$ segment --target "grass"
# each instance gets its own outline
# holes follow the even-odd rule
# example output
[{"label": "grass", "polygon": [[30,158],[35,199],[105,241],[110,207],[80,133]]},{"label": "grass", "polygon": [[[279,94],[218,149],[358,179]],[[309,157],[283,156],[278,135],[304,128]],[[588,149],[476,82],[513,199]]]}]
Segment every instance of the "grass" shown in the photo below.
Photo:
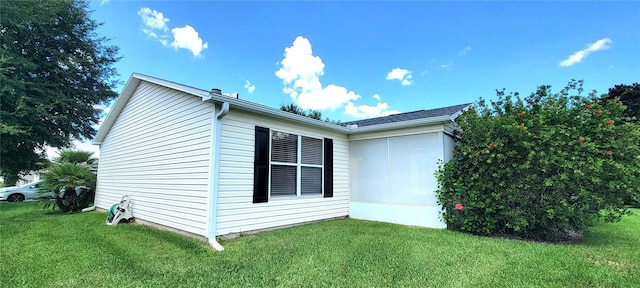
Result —
[{"label": "grass", "polygon": [[583,244],[557,245],[478,237],[453,232],[347,219],[324,222],[248,236],[221,242],[226,251],[216,253],[202,242],[142,225],[122,224],[113,227],[104,225],[105,213],[97,212],[66,214],[42,209],[34,203],[0,203],[0,271],[2,287],[283,287],[307,287],[328,286],[353,287],[636,287],[640,281],[640,210],[618,223],[600,225],[585,234]]}]

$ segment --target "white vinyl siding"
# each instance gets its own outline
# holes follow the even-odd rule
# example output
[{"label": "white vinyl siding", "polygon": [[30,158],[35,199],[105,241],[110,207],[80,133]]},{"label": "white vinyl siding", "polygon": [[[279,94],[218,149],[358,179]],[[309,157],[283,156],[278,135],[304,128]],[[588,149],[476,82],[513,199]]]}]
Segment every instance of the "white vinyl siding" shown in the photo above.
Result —
[{"label": "white vinyl siding", "polygon": [[[281,120],[244,111],[232,109],[222,120],[217,221],[217,235],[263,229],[331,218],[347,216],[349,212],[349,173],[348,144],[345,133],[332,132],[305,125],[288,120]],[[334,145],[334,196],[329,198],[322,197],[318,194],[312,196],[290,197],[270,197],[267,203],[253,203],[254,140],[255,126],[265,127],[273,131],[284,131],[288,133],[320,139],[332,138]],[[304,175],[302,181],[306,181]]]},{"label": "white vinyl siding", "polygon": [[142,81],[124,108],[102,143],[96,197],[96,207],[106,209],[119,202],[123,194],[131,194],[132,213],[135,218],[200,235],[206,235],[208,219],[208,199],[211,150],[211,124],[214,113],[213,104],[203,102],[201,98],[157,85]]}]

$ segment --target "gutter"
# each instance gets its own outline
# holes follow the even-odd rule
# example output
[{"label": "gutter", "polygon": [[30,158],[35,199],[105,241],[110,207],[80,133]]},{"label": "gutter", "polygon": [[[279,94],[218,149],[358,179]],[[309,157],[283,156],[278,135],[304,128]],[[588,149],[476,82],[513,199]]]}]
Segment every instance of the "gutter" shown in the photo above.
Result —
[{"label": "gutter", "polygon": [[210,191],[209,212],[208,243],[213,248],[218,251],[223,251],[224,249],[222,245],[218,243],[216,238],[217,220],[218,196],[218,191],[219,187],[218,183],[219,177],[220,156],[221,130],[221,120],[229,111],[229,102],[223,102],[220,111],[216,113],[213,120],[212,139],[212,151],[211,164],[212,170],[211,172]]}]

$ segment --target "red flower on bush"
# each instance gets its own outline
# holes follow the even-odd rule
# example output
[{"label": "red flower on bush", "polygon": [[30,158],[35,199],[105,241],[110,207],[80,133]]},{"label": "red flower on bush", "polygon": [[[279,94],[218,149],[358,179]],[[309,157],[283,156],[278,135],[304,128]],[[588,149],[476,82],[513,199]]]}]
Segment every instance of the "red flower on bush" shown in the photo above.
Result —
[{"label": "red flower on bush", "polygon": [[489,149],[493,149],[495,147],[494,144],[490,143],[488,146]]},{"label": "red flower on bush", "polygon": [[592,106],[588,104],[586,105],[585,106],[586,109],[590,109],[591,107]]},{"label": "red flower on bush", "polygon": [[524,126],[522,125],[520,125],[516,128],[519,130],[523,130]]},{"label": "red flower on bush", "polygon": [[518,115],[519,117],[523,117],[525,113],[523,112],[519,112]]},{"label": "red flower on bush", "polygon": [[612,156],[612,151],[606,151],[605,154],[607,156]]},{"label": "red flower on bush", "polygon": [[529,99],[527,99],[526,102],[530,105],[534,105],[535,103],[535,102]]},{"label": "red flower on bush", "polygon": [[615,123],[613,121],[609,120],[607,122],[606,120],[606,125],[609,126],[613,125]]},{"label": "red flower on bush", "polygon": [[597,109],[596,108],[595,112],[598,116],[599,115],[601,114],[601,110]]},{"label": "red flower on bush", "polygon": [[582,143],[586,140],[582,137],[579,137],[578,140],[579,143]]},{"label": "red flower on bush", "polygon": [[458,210],[462,210],[464,208],[463,204],[459,203],[458,202],[455,206],[456,209]]}]

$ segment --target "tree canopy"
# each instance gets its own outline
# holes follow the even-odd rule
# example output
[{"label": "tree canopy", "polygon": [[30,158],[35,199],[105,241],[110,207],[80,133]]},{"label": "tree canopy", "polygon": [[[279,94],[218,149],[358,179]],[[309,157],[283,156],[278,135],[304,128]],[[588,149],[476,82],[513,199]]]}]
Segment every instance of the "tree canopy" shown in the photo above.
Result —
[{"label": "tree canopy", "polygon": [[288,103],[290,104],[281,104],[280,106],[280,110],[308,117],[313,119],[320,120],[322,116],[321,111],[317,110],[305,110],[293,103]]},{"label": "tree canopy", "polygon": [[280,104],[280,110],[303,116],[305,116],[313,119],[320,120],[331,123],[336,124],[340,124],[340,120],[332,120],[328,118],[328,117],[323,120],[322,119],[322,112],[319,110],[312,110],[308,109],[306,110],[293,103],[288,103],[290,104]]},{"label": "tree canopy", "polygon": [[628,106],[624,113],[626,117],[635,117],[636,123],[640,123],[640,83],[634,83],[631,85],[627,85],[623,84],[617,85],[609,89],[608,94],[604,95],[603,99],[612,100],[618,98],[624,105]]},{"label": "tree canopy", "polygon": [[102,112],[98,105],[105,104],[118,95],[112,90],[118,85],[116,69],[112,65],[119,60],[118,47],[108,45],[108,39],[97,34],[97,28],[102,25],[91,19],[87,2],[81,0],[41,1],[3,1],[0,13],[0,89],[1,96],[0,123],[1,142],[0,165],[1,173],[7,183],[17,180],[18,175],[38,168],[36,163],[44,159],[45,146],[61,148],[69,145],[71,139],[92,138],[96,131],[94,127],[98,122]]}]

